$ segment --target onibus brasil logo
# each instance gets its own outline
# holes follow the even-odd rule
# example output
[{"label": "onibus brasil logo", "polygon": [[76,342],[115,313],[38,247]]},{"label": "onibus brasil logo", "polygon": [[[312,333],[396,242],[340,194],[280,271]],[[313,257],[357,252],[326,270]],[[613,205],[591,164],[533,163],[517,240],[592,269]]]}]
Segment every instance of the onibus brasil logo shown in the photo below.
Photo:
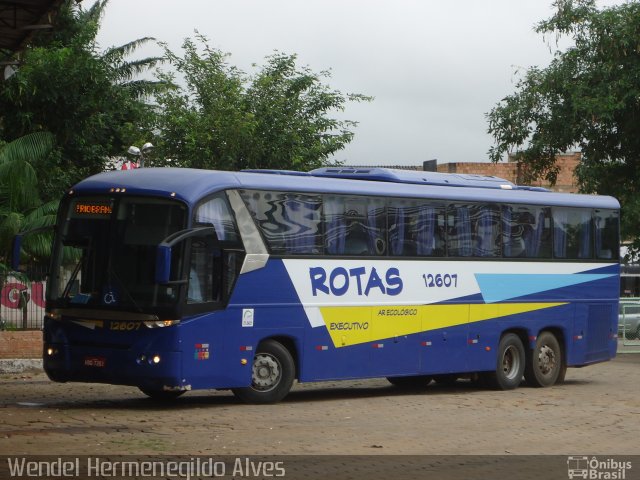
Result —
[{"label": "onibus brasil logo", "polygon": [[625,480],[627,470],[631,470],[633,464],[629,461],[622,461],[611,458],[601,459],[596,457],[580,456],[569,456],[567,460],[568,476],[569,479],[580,478],[587,480]]}]

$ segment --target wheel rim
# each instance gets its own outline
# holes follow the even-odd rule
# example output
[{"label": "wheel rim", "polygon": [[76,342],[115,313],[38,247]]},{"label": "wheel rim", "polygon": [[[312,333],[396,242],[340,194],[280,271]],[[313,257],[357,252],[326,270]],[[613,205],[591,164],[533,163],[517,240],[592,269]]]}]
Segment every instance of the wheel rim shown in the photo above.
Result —
[{"label": "wheel rim", "polygon": [[541,374],[545,376],[550,376],[557,366],[557,359],[555,351],[547,345],[540,346],[538,357],[538,368]]},{"label": "wheel rim", "polygon": [[252,378],[252,387],[256,390],[263,392],[266,392],[274,389],[279,383],[282,375],[282,371],[280,363],[277,358],[272,355],[265,353],[260,353],[256,355],[253,363]]},{"label": "wheel rim", "polygon": [[512,380],[516,378],[520,369],[521,359],[518,350],[515,346],[511,345],[504,352],[502,359],[502,370],[504,375],[506,379]]}]

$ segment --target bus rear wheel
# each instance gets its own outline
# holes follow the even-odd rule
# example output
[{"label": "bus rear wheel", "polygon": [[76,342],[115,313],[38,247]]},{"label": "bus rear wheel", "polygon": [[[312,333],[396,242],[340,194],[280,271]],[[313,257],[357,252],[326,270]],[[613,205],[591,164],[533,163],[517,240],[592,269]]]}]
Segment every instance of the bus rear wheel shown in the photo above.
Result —
[{"label": "bus rear wheel", "polygon": [[289,393],[295,378],[295,364],[291,353],[280,343],[274,340],[266,340],[259,345],[253,360],[251,386],[232,389],[233,393],[241,400],[248,403],[274,403],[280,401]]},{"label": "bus rear wheel", "polygon": [[392,377],[387,377],[387,380],[393,385],[399,388],[414,389],[427,387],[433,378],[431,376],[423,375],[419,376],[414,376]]},{"label": "bus rear wheel", "polygon": [[566,373],[566,363],[563,358],[562,350],[556,337],[552,332],[544,331],[537,337],[535,347],[532,351],[526,365],[525,374],[525,378],[530,386],[535,387],[548,387],[563,381]]},{"label": "bus rear wheel", "polygon": [[501,338],[498,348],[496,371],[485,374],[484,379],[488,385],[494,388],[502,390],[508,390],[517,388],[520,384],[525,370],[525,351],[521,340],[516,334],[508,333]]}]

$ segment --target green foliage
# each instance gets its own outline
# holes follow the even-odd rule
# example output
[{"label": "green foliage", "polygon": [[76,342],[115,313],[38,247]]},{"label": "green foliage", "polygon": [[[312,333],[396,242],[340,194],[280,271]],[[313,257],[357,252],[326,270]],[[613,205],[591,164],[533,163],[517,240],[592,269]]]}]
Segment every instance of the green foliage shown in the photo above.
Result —
[{"label": "green foliage", "polygon": [[[22,137],[0,147],[0,262],[8,262],[13,238],[17,233],[37,228],[53,225],[55,221],[58,202],[54,201],[42,204],[39,194],[37,176],[31,164],[45,159],[54,147],[54,136],[45,132],[38,132]],[[50,255],[51,234],[34,234],[25,237],[23,245],[23,254],[28,261],[44,262]],[[0,263],[0,273],[6,270],[6,266]]]},{"label": "green foliage", "polygon": [[266,58],[266,62],[254,75],[248,75],[227,62],[229,55],[209,46],[205,37],[198,35],[197,42],[188,38],[184,43],[182,57],[166,49],[166,58],[180,75],[185,87],[179,87],[174,73],[162,73],[159,77],[162,82],[173,83],[174,87],[158,95],[157,101],[163,114],[158,117],[159,137],[155,140],[158,158],[171,158],[175,164],[187,167],[229,170],[256,168],[305,170],[327,164],[329,156],[345,147],[352,140],[355,121],[332,119],[329,115],[343,111],[348,101],[370,101],[369,97],[357,94],[345,95],[328,87],[322,81],[330,76],[328,72],[313,73],[309,68],[296,66],[296,56],[276,53]]},{"label": "green foliage", "polygon": [[150,128],[153,120],[153,109],[144,101],[163,87],[159,81],[137,80],[137,75],[155,66],[161,58],[153,57],[132,61],[126,60],[136,49],[153,40],[149,38],[139,39],[119,47],[113,47],[100,54],[96,42],[101,17],[107,4],[107,0],[100,0],[85,11],[73,1],[67,1],[57,17],[57,27],[52,34],[38,36],[24,55],[23,62],[15,75],[5,82],[0,90],[0,138],[10,141],[32,132],[49,131],[55,136],[57,146],[48,157],[30,163],[41,181],[40,190],[45,200],[59,198],[72,184],[89,175],[103,171],[109,157],[122,154],[141,131]]},{"label": "green foliage", "polygon": [[638,193],[640,182],[640,2],[634,1],[599,10],[593,0],[557,0],[555,16],[537,25],[537,32],[555,38],[569,37],[573,46],[556,51],[550,65],[545,68],[530,68],[516,86],[516,92],[506,97],[488,113],[489,131],[495,142],[489,153],[493,162],[502,159],[507,152],[512,152],[528,166],[532,177],[544,177],[555,182],[557,171],[554,155],[574,148],[582,151],[582,161],[575,173],[582,192],[614,195],[622,204],[622,238],[636,239],[636,247],[640,247],[640,203]]}]

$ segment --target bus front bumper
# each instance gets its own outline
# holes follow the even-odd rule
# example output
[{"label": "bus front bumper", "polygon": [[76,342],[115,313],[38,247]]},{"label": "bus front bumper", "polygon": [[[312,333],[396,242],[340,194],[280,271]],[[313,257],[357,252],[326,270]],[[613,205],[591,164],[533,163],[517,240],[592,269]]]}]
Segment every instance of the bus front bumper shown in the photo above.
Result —
[{"label": "bus front bumper", "polygon": [[101,347],[75,346],[71,349],[68,345],[51,343],[44,345],[43,358],[44,369],[51,380],[59,382],[73,382],[104,383],[135,386],[150,390],[190,390],[190,387],[182,377],[182,353],[174,351],[151,351],[147,353],[133,352],[129,350]]}]

